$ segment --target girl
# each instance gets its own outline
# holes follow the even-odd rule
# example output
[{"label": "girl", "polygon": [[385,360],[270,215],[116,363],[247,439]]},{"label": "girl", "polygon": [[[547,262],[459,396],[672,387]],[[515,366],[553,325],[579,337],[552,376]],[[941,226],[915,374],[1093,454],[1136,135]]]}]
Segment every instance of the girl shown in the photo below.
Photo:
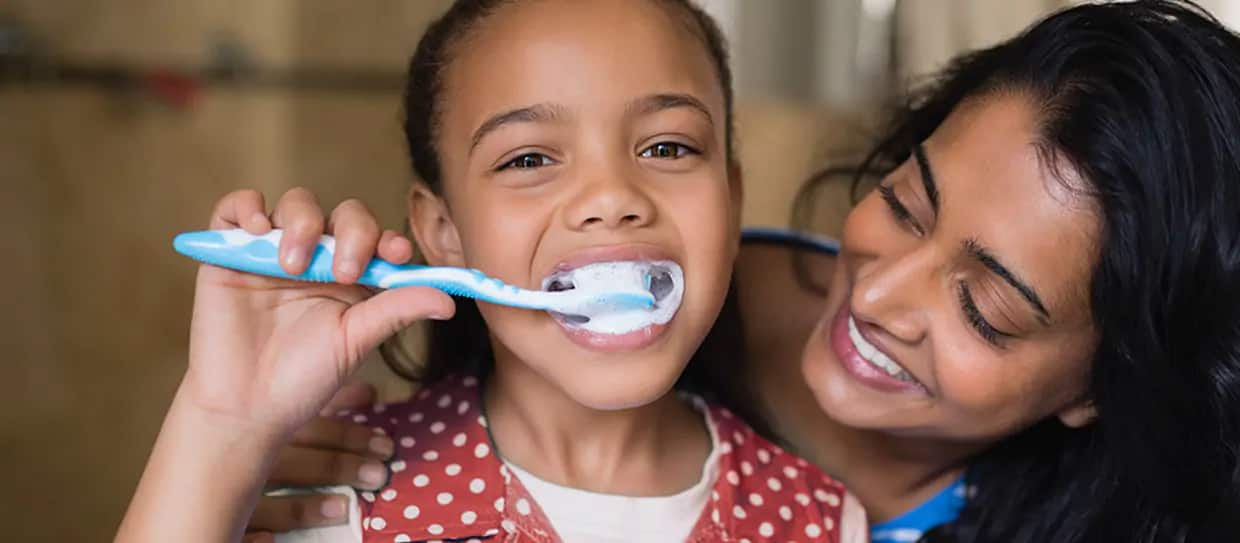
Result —
[{"label": "girl", "polygon": [[[715,321],[726,296],[738,239],[740,173],[732,161],[730,81],[722,41],[710,18],[684,1],[459,1],[426,32],[411,63],[405,127],[418,180],[410,195],[410,228],[430,264],[473,267],[526,289],[550,286],[565,271],[602,262],[670,262],[683,270],[683,300],[672,320],[622,335],[589,331],[560,316],[482,304],[462,311],[465,320],[437,330],[423,389],[413,400],[357,416],[396,439],[391,479],[376,495],[363,495],[356,541],[400,541],[504,537],[508,541],[695,541],[770,540],[863,541],[863,515],[838,483],[762,439],[725,409],[669,392]],[[295,284],[204,267],[199,274],[189,368],[120,533],[121,541],[237,538],[275,450],[323,405],[367,351],[417,318],[447,319],[453,312],[448,297],[415,288],[374,295],[353,286]],[[374,253],[396,262],[409,258],[409,245],[392,231],[380,235],[372,217],[356,202],[341,204],[324,227],[312,195],[296,190],[284,195],[268,222],[260,196],[243,191],[223,199],[211,227],[285,228],[280,254],[290,274],[303,270],[312,243],[325,231],[337,236],[336,277],[351,280]]]}]

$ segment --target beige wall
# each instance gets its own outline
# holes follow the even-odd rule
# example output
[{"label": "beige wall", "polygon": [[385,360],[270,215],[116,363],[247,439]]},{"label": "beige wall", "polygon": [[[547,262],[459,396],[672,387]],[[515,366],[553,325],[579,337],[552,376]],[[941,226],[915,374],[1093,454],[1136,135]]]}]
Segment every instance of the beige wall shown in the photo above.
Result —
[{"label": "beige wall", "polygon": [[[131,94],[84,87],[0,85],[0,223],[7,266],[0,267],[6,311],[0,319],[0,343],[6,358],[0,365],[0,462],[13,473],[0,504],[0,523],[13,541],[103,541],[109,539],[130,495],[174,387],[182,372],[194,266],[170,252],[174,232],[204,226],[212,200],[233,188],[256,185],[272,196],[296,184],[311,186],[331,202],[349,195],[365,198],[388,221],[397,221],[408,174],[398,130],[398,94],[301,92],[276,89],[207,88],[189,109],[180,110]],[[210,38],[223,29],[248,46],[258,61],[275,66],[328,65],[400,71],[425,22],[446,2],[287,0],[272,1],[22,0],[0,3],[0,11],[17,16],[57,54],[72,60],[196,66],[206,61]]]}]

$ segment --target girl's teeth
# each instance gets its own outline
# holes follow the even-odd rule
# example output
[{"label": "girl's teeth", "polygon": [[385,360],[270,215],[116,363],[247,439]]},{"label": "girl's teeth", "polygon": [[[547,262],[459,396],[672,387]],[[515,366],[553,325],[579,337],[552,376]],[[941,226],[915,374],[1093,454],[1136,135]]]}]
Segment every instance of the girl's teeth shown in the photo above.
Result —
[{"label": "girl's teeth", "polygon": [[914,380],[906,371],[862,336],[851,314],[848,319],[849,336],[858,352],[863,358],[889,375],[897,379],[910,382]]}]

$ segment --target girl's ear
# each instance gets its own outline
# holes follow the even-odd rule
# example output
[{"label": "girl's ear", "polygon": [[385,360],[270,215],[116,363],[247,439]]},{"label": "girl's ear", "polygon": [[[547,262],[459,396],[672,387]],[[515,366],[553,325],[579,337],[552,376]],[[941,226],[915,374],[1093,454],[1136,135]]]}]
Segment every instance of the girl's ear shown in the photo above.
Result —
[{"label": "girl's ear", "polygon": [[1057,415],[1062,424],[1070,428],[1077,429],[1082,428],[1091,424],[1096,420],[1098,415],[1096,407],[1090,399],[1082,399],[1058,412]]},{"label": "girl's ear", "polygon": [[448,266],[465,267],[465,262],[462,247],[457,229],[453,221],[443,198],[433,192],[423,182],[415,182],[410,191],[408,201],[408,218],[410,229],[419,248],[429,264],[435,266]]}]

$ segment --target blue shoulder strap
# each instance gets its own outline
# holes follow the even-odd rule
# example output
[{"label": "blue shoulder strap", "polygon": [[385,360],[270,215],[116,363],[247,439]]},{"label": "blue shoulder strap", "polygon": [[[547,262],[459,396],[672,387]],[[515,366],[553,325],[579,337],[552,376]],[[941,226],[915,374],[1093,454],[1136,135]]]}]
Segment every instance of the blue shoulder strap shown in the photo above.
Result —
[{"label": "blue shoulder strap", "polygon": [[926,530],[956,520],[967,499],[966,485],[962,477],[919,506],[897,517],[884,522],[871,525],[871,543],[909,543],[916,542]]},{"label": "blue shoulder strap", "polygon": [[747,227],[742,230],[741,239],[742,243],[758,243],[783,245],[795,248],[810,250],[835,255],[839,253],[840,245],[838,241],[808,233],[773,227]]}]

